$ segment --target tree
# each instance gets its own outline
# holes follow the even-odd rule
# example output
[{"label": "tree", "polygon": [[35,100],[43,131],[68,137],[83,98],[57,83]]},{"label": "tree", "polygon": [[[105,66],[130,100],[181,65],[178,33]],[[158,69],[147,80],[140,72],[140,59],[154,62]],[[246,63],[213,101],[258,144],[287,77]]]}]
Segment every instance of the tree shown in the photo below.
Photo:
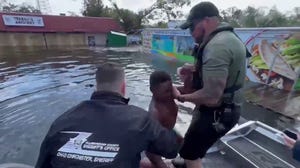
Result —
[{"label": "tree", "polygon": [[[118,20],[121,24],[126,32],[129,32],[138,29],[142,28],[146,25],[151,21],[155,21],[155,27],[165,27],[167,22],[173,19],[177,19],[183,16],[182,10],[180,9],[186,5],[190,5],[190,0],[156,0],[151,6],[140,11],[136,12],[126,9],[119,8],[115,0],[109,0],[112,6],[112,7],[104,6],[101,0],[84,0],[84,7],[83,14],[84,16],[105,17],[111,17]],[[258,27],[299,26],[300,24],[300,7],[296,7],[291,14],[284,14],[279,11],[274,7],[270,9],[261,7],[257,8],[250,6],[243,10],[236,7],[231,7],[227,9],[220,11],[223,21],[230,23],[233,27]]]},{"label": "tree", "polygon": [[296,7],[293,12],[291,12],[288,14],[284,14],[278,10],[275,6],[270,9],[261,7],[257,8],[250,6],[249,6],[244,10],[242,10],[235,7],[231,7],[227,9],[220,12],[222,17],[223,17],[223,21],[230,23],[232,26],[237,27],[280,27],[295,26],[299,26],[300,24],[300,7]]},{"label": "tree", "polygon": [[168,28],[168,23],[161,21],[159,22],[155,25],[154,26],[154,27],[159,28]]},{"label": "tree", "polygon": [[125,32],[129,32],[129,31],[142,28],[142,24],[140,23],[140,19],[138,18],[139,16],[135,13],[129,10],[125,9],[119,9],[118,13],[120,14],[118,14],[122,27],[124,28]]},{"label": "tree", "polygon": [[235,7],[231,7],[225,10],[221,10],[221,13],[220,11],[222,18],[223,16],[223,21],[224,21],[235,27],[241,27],[242,25],[241,20],[242,14],[242,10]]},{"label": "tree", "polygon": [[264,15],[259,18],[256,19],[257,27],[274,27],[287,26],[288,20],[286,16],[279,11],[278,11],[276,7],[274,5],[269,11],[267,15]]},{"label": "tree", "polygon": [[258,22],[259,19],[264,17],[264,12],[262,8],[257,8],[257,9],[254,7],[248,6],[243,12],[243,17],[241,17],[241,22],[244,28],[245,27],[259,27]]},{"label": "tree", "polygon": [[156,0],[154,4],[148,8],[147,8],[141,11],[143,11],[143,15],[145,18],[147,22],[148,19],[155,20],[166,20],[170,21],[170,20],[179,18],[183,16],[182,7],[189,5],[190,5],[191,1],[189,0]]},{"label": "tree", "polygon": [[36,13],[41,14],[41,11],[32,6],[28,5],[21,5],[17,11],[15,12],[26,13]]},{"label": "tree", "polygon": [[41,14],[41,11],[30,5],[28,5],[24,3],[20,5],[17,5],[10,3],[9,4],[2,7],[2,11],[8,13],[16,12],[19,13],[34,13]]},{"label": "tree", "polygon": [[149,20],[158,20],[159,23],[163,20],[168,20],[175,19],[179,17],[183,16],[181,9],[183,6],[188,5],[190,4],[190,0],[157,0],[154,4],[147,8],[139,11],[137,13],[130,11],[126,9],[120,9],[117,4],[114,0],[109,0],[111,3],[117,15],[117,17],[121,22],[126,32],[130,31],[133,29],[139,29],[143,27],[143,25],[149,22]]},{"label": "tree", "polygon": [[2,11],[8,13],[15,12],[17,10],[18,6],[10,3],[9,4],[2,7]]},{"label": "tree", "polygon": [[288,26],[299,26],[300,24],[300,7],[296,7],[293,9],[293,13],[288,17]]},{"label": "tree", "polygon": [[121,24],[125,31],[126,32],[132,31],[133,30],[142,28],[141,18],[139,12],[138,14],[131,11],[127,9],[120,9],[117,5],[116,3],[112,2],[113,8],[114,8],[114,12],[111,13],[114,14],[115,14],[114,17],[119,20]]},{"label": "tree", "polygon": [[104,6],[102,2],[102,0],[84,0],[84,8],[82,14],[85,16],[97,17],[101,17],[105,16],[105,10]]}]

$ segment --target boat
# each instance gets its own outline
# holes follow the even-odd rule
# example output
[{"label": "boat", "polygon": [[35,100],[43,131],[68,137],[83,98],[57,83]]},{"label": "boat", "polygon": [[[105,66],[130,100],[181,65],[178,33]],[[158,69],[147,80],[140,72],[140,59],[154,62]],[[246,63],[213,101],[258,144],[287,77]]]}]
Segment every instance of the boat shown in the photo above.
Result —
[{"label": "boat", "polygon": [[[293,159],[292,155],[292,151],[285,145],[284,140],[283,132],[273,128],[259,121],[246,121],[246,122],[238,124],[225,135],[210,148],[205,158],[203,158],[203,168],[209,167],[238,168],[300,168],[300,162]],[[180,114],[181,122],[176,124],[175,129],[182,135],[184,135],[189,125],[190,118],[192,117],[187,114]]]}]

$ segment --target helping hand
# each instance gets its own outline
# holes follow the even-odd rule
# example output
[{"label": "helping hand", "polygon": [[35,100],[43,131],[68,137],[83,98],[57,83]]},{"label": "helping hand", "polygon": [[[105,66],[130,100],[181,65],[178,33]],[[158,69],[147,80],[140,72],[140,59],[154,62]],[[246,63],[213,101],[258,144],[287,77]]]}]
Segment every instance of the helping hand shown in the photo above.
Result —
[{"label": "helping hand", "polygon": [[[290,147],[288,148],[293,148],[296,142],[297,141],[293,139],[284,134],[284,139],[286,146]],[[300,132],[297,136],[299,138],[297,138],[299,141],[300,137]]]},{"label": "helping hand", "polygon": [[286,146],[290,147],[288,148],[293,148],[293,147],[296,142],[297,141],[293,139],[285,135],[284,134],[284,139]]}]

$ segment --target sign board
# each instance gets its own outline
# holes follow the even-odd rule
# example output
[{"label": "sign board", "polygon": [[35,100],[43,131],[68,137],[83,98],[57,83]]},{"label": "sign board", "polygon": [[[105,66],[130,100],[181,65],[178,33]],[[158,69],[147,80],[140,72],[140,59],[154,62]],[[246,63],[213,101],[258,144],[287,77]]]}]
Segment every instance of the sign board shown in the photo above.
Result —
[{"label": "sign board", "polygon": [[8,26],[22,26],[39,27],[44,27],[44,25],[43,18],[38,16],[30,16],[12,15],[2,15],[3,20],[5,25]]}]

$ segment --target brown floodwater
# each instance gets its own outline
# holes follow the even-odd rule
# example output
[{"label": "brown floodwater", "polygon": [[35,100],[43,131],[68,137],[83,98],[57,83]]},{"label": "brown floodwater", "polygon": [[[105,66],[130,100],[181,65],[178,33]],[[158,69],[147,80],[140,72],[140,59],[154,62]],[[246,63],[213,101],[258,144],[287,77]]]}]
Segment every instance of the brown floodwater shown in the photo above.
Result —
[{"label": "brown floodwater", "polygon": [[[0,163],[4,163],[13,162],[34,165],[38,154],[40,144],[53,121],[60,115],[73,106],[84,100],[89,99],[95,85],[94,74],[97,65],[101,63],[110,61],[119,63],[125,67],[127,87],[127,96],[131,99],[130,104],[137,105],[147,110],[151,98],[151,94],[149,90],[149,74],[155,70],[164,70],[171,74],[175,84],[180,84],[179,79],[176,73],[176,69],[184,63],[173,60],[166,60],[156,56],[152,56],[142,53],[140,47],[134,48],[114,49],[98,48],[70,48],[50,49],[48,50],[36,48],[1,48],[0,53]],[[290,124],[294,124],[293,121],[280,115],[253,105],[246,103],[243,113],[244,118],[256,120],[260,120],[272,126],[279,128],[283,128]],[[187,113],[191,112],[191,107],[187,106],[180,106],[180,113]]]}]

